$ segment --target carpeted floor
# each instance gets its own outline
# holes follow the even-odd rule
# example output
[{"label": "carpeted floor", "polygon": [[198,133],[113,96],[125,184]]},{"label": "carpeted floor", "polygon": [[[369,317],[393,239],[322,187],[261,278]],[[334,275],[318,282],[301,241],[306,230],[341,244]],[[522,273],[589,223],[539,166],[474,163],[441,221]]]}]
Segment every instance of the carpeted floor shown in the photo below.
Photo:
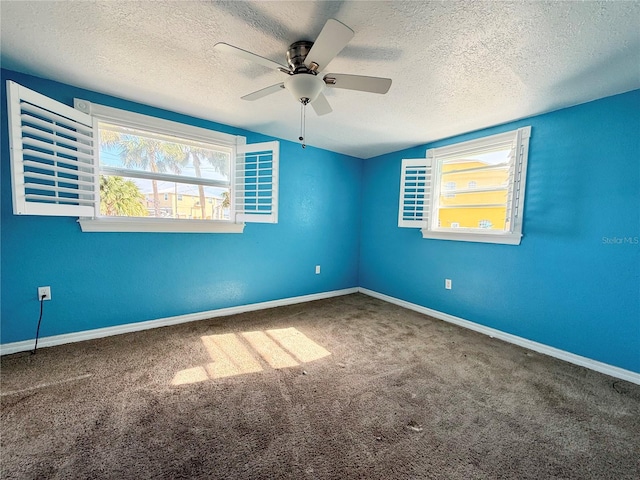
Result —
[{"label": "carpeted floor", "polygon": [[35,357],[25,353],[1,358],[1,478],[6,479],[552,479],[640,479],[640,387],[529,351],[360,294],[346,296],[39,350]]}]

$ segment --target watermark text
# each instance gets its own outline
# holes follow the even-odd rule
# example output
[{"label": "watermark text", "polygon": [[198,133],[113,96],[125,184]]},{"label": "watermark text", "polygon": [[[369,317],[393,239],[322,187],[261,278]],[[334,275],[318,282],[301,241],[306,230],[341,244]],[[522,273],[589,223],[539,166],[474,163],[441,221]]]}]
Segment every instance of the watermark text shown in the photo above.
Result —
[{"label": "watermark text", "polygon": [[636,236],[631,237],[631,236],[626,237],[622,237],[614,236],[613,237],[603,236],[602,239],[602,243],[608,245],[625,245],[623,244],[632,245],[638,245],[640,242],[640,237]]}]

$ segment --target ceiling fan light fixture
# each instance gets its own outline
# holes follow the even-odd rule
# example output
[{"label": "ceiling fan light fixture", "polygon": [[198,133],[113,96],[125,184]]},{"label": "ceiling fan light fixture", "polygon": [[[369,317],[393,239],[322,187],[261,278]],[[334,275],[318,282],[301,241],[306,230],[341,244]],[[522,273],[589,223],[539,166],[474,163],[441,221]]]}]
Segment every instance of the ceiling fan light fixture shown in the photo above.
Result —
[{"label": "ceiling fan light fixture", "polygon": [[316,100],[320,94],[324,85],[323,80],[314,74],[298,73],[299,74],[290,75],[284,82],[285,88],[290,91],[296,100],[304,104],[310,103]]}]

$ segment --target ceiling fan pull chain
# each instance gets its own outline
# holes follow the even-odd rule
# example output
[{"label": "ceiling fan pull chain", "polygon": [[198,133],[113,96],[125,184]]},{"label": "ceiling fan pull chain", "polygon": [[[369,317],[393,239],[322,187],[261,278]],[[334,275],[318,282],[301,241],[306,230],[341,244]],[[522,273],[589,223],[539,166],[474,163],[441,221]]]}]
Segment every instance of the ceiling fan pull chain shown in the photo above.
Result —
[{"label": "ceiling fan pull chain", "polygon": [[300,130],[299,141],[301,141],[301,143],[304,139],[303,134],[303,105],[304,104],[300,103]]},{"label": "ceiling fan pull chain", "polygon": [[305,132],[306,128],[306,108],[305,110],[306,104],[302,102],[301,101],[300,122],[300,134],[299,139],[301,143],[302,148],[306,148],[304,141]]},{"label": "ceiling fan pull chain", "polygon": [[304,103],[302,109],[303,107],[303,111],[302,134],[303,138],[302,149],[306,148],[305,138],[306,136],[306,105],[308,104]]}]

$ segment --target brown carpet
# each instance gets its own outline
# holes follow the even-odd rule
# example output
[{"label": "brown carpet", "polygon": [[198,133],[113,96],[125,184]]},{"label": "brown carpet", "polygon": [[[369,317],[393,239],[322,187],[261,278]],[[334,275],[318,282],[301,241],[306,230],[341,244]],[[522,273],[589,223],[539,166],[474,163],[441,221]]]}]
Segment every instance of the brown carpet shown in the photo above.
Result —
[{"label": "brown carpet", "polygon": [[1,467],[3,479],[501,479],[640,479],[640,387],[554,359],[358,294],[39,350],[35,357],[25,353],[2,357]]}]

